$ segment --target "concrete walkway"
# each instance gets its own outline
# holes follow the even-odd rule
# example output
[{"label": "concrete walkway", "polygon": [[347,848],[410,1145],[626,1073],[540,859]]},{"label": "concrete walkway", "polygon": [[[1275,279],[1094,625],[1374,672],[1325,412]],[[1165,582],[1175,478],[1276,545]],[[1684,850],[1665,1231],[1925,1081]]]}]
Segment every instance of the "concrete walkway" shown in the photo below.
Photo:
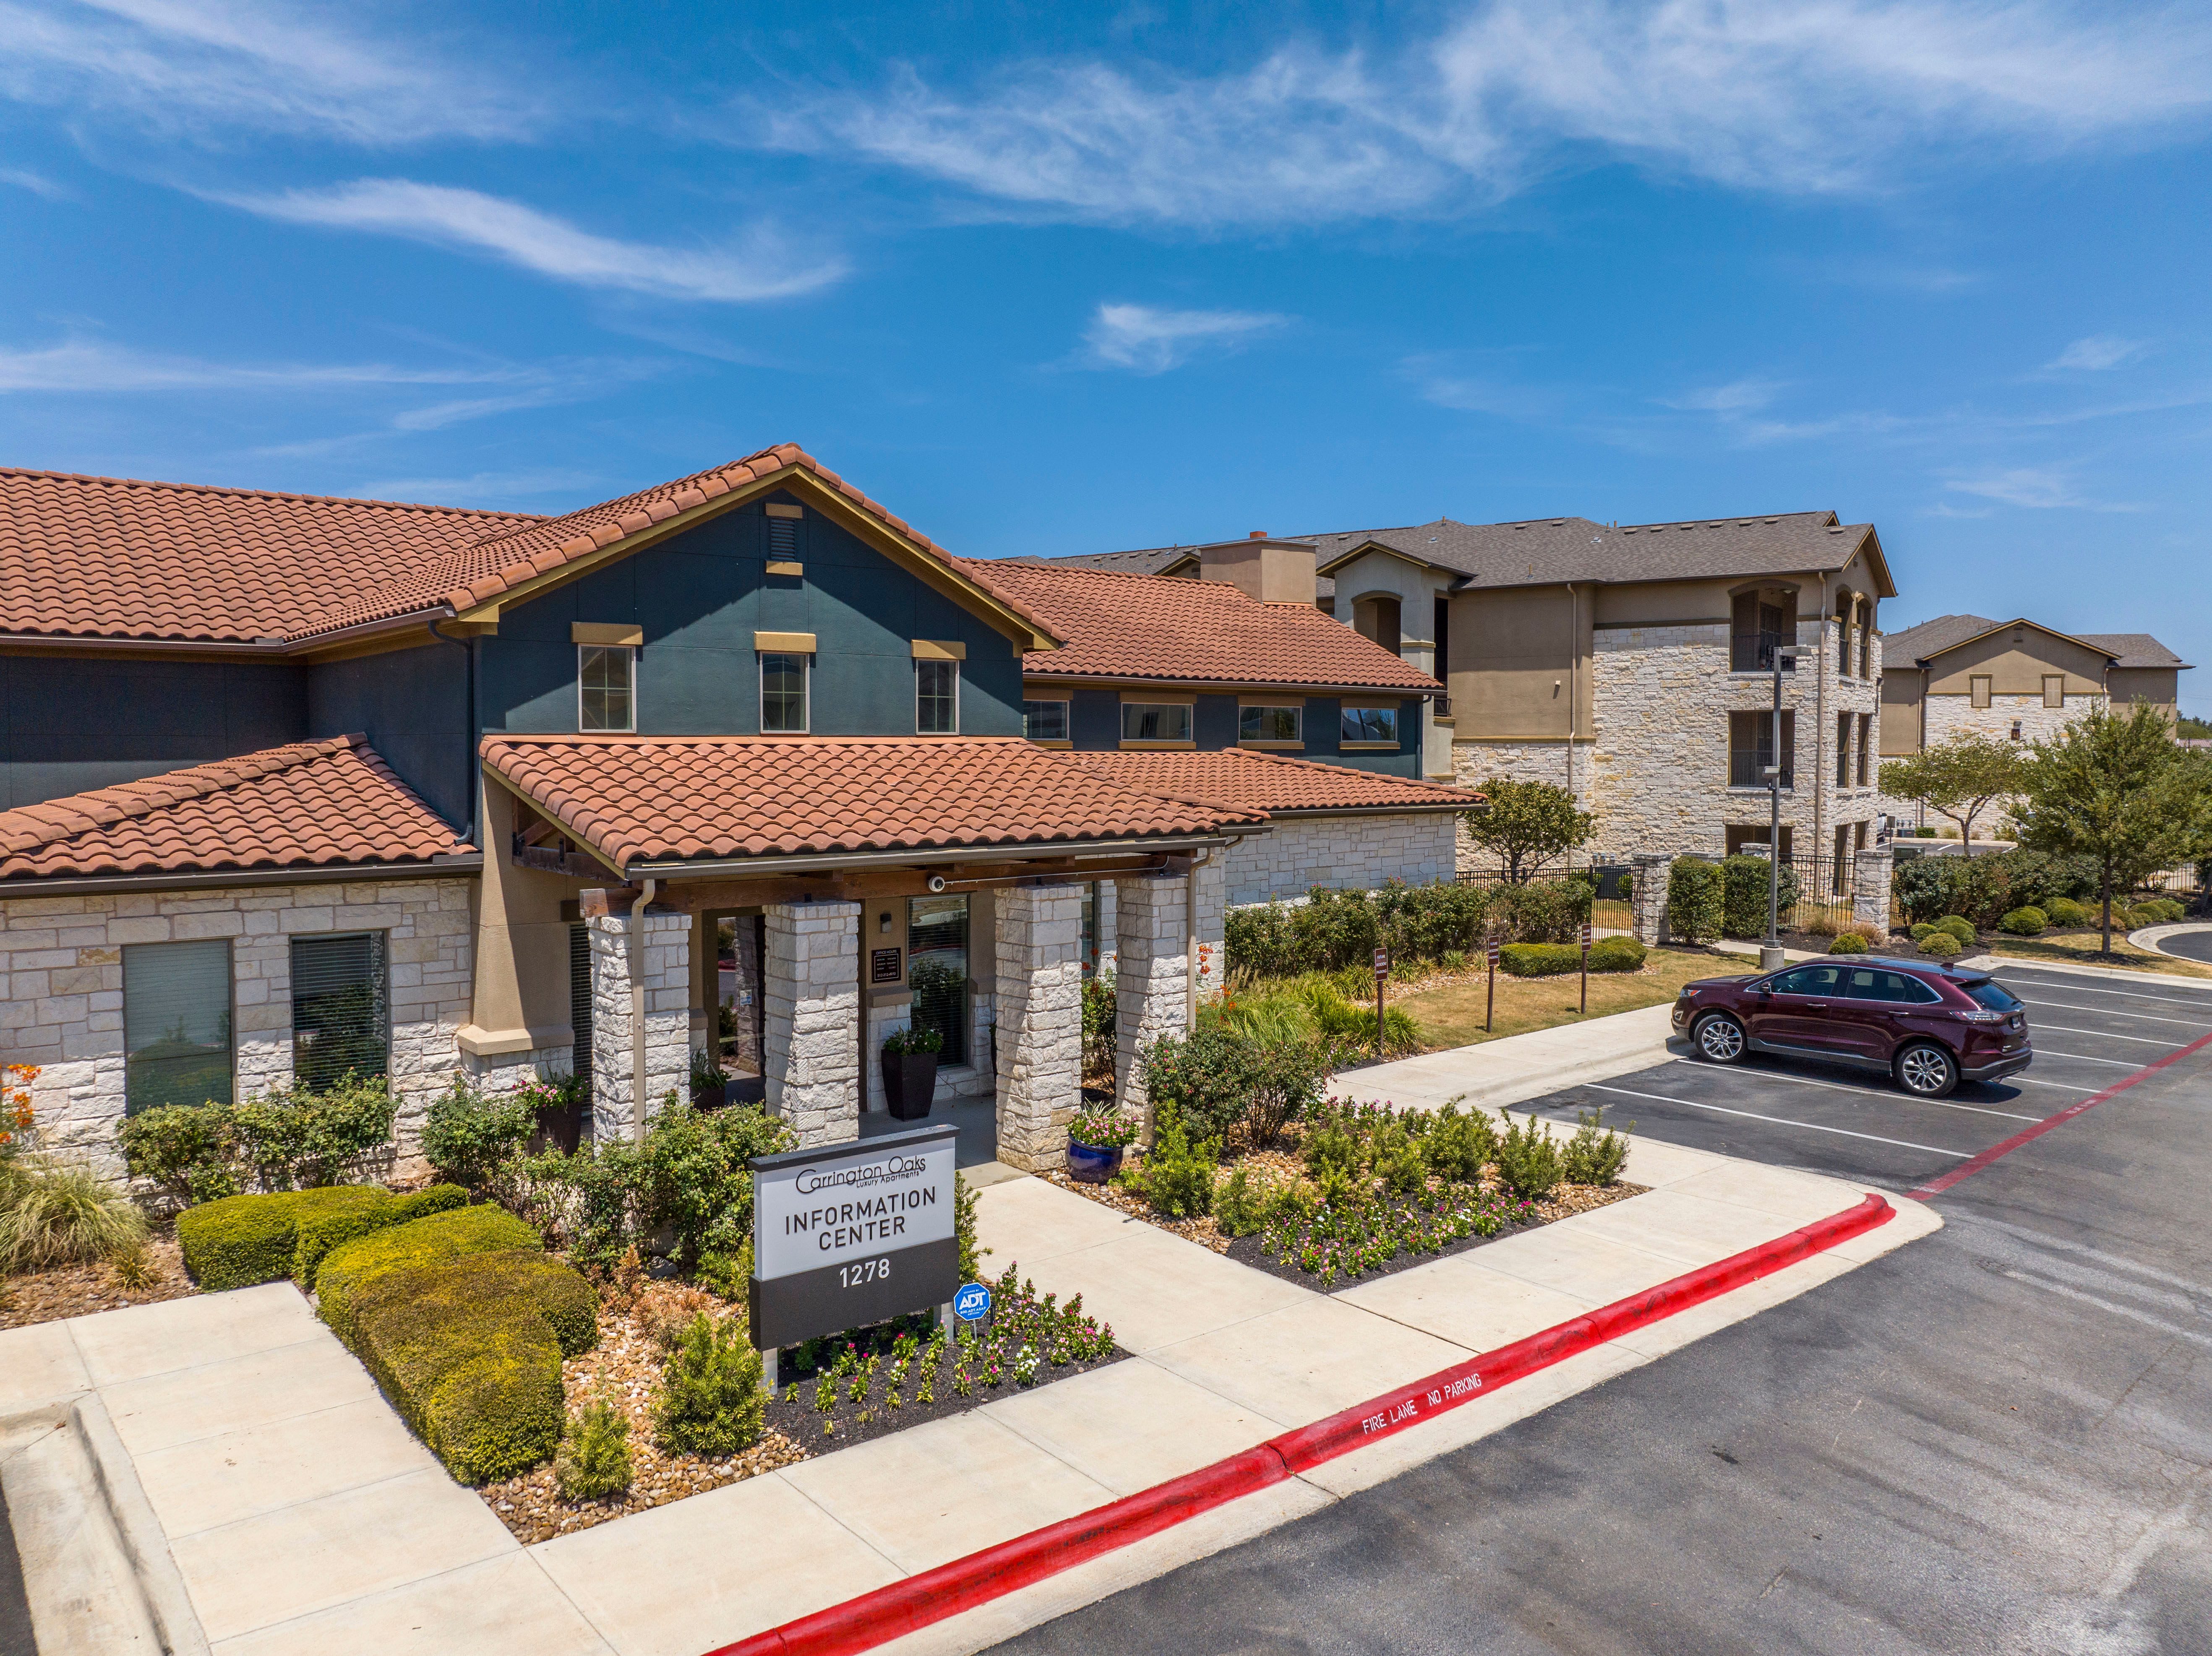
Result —
[{"label": "concrete walkway", "polygon": [[[1625,1176],[1654,1190],[1631,1200],[1331,1295],[1256,1271],[1043,1181],[1007,1171],[980,1192],[981,1239],[992,1258],[1108,1321],[1133,1359],[599,1527],[523,1549],[471,1493],[450,1483],[290,1286],[280,1284],[0,1333],[0,1404],[94,1395],[107,1407],[209,1644],[217,1652],[336,1656],[411,1649],[689,1656],[1155,1484],[1357,1402],[1852,1205],[1863,1192],[1837,1181],[1638,1139]],[[897,1642],[901,1651],[966,1651],[1307,1513],[1821,1283],[1938,1226],[1930,1209],[1905,1202],[1894,1221],[1832,1252],[1568,1362],[1310,1472]],[[1431,1102],[1465,1091],[1494,1105],[1537,1095],[1575,1077],[1623,1073],[1664,1056],[1663,1006],[1360,1072],[1355,1079],[1401,1102]]]}]

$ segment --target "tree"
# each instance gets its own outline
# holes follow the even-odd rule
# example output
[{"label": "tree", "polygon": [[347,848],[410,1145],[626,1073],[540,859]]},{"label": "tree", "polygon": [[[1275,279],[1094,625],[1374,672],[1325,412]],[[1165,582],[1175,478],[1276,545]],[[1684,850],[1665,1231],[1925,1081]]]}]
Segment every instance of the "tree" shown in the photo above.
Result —
[{"label": "tree", "polygon": [[1927,749],[1912,757],[1882,763],[1878,778],[1881,792],[1893,797],[1914,800],[1955,821],[1960,826],[1964,854],[1971,855],[1972,822],[1995,799],[2019,792],[2026,755],[2017,744],[1967,734]]},{"label": "tree", "polygon": [[1486,807],[1462,815],[1467,834],[1476,844],[1500,857],[1509,883],[1522,884],[1548,861],[1589,842],[1595,831],[1595,816],[1578,810],[1571,792],[1547,783],[1490,779],[1477,785],[1488,801]]},{"label": "tree", "polygon": [[2203,757],[2175,746],[2166,715],[2145,702],[2124,717],[2100,709],[2071,723],[2049,740],[2034,743],[2021,778],[2024,804],[2016,810],[2022,843],[2035,849],[2091,857],[2099,864],[2104,951],[2111,953],[2112,893],[2130,889],[2148,874],[2212,850],[2212,777]]}]

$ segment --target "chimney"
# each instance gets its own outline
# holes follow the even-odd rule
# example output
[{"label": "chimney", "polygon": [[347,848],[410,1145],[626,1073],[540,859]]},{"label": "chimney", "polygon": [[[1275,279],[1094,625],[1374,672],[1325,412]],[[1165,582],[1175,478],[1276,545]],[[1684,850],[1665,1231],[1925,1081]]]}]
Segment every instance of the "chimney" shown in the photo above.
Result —
[{"label": "chimney", "polygon": [[1315,604],[1316,597],[1316,550],[1311,544],[1270,539],[1265,531],[1252,531],[1244,541],[1216,543],[1200,548],[1200,579],[1227,582],[1259,602]]}]

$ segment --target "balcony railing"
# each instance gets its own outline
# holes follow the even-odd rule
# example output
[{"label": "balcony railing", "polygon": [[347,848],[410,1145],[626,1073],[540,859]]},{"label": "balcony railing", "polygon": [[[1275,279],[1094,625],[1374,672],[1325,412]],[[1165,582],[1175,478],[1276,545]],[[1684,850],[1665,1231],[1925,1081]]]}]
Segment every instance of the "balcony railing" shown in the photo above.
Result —
[{"label": "balcony railing", "polygon": [[[1795,644],[1794,635],[1780,631],[1750,632],[1732,634],[1731,670],[1736,672],[1771,672],[1773,668],[1777,647]],[[1795,658],[1786,657],[1781,660],[1784,672],[1794,672]]]},{"label": "balcony railing", "polygon": [[[1771,752],[1751,751],[1731,752],[1729,765],[1729,786],[1734,787],[1768,787],[1771,779],[1765,774],[1765,767],[1775,763]],[[1794,787],[1793,755],[1785,753],[1780,770],[1779,784],[1785,792]]]}]

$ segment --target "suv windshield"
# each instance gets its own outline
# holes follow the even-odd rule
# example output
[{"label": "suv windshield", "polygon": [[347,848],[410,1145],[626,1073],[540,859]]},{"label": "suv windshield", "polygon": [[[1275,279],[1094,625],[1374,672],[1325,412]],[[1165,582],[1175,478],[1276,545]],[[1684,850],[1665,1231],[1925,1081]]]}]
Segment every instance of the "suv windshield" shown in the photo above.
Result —
[{"label": "suv windshield", "polygon": [[1959,986],[1983,1007],[1991,1011],[2009,1012],[2019,1009],[2023,1004],[1990,979],[1960,983]]}]

